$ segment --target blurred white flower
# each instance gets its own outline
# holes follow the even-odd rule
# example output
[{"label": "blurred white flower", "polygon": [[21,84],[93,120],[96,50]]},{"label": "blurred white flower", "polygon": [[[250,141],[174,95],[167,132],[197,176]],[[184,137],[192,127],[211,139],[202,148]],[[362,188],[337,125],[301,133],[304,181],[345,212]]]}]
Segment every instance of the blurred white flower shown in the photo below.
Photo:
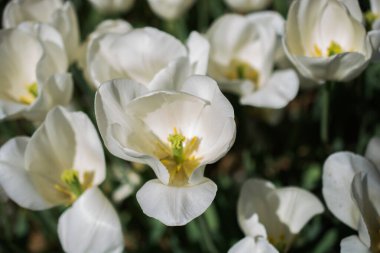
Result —
[{"label": "blurred white flower", "polygon": [[272,2],[272,0],[224,0],[227,5],[234,10],[242,13],[246,13],[259,10],[262,10],[268,7]]},{"label": "blurred white flower", "polygon": [[277,249],[272,246],[266,239],[261,237],[255,238],[254,238],[247,236],[238,242],[230,249],[229,249],[228,253],[258,253],[278,253]]},{"label": "blurred white flower", "polygon": [[154,13],[160,17],[161,18],[167,20],[173,20],[177,19],[182,15],[194,4],[195,0],[148,0],[149,5]]},{"label": "blurred white flower", "polygon": [[122,34],[126,33],[131,30],[132,30],[132,26],[127,22],[123,20],[105,20],[99,24],[96,28],[87,38],[85,42],[81,45],[80,50],[80,56],[77,62],[84,72],[84,75],[88,83],[92,85],[93,88],[97,88],[92,82],[88,72],[87,63],[87,58],[89,54],[89,51],[91,47],[93,42],[98,38],[104,35],[109,34]]},{"label": "blurred white flower", "polygon": [[295,0],[292,3],[288,13],[288,19],[286,23],[283,43],[286,54],[302,75],[317,82],[322,83],[326,81],[347,81],[351,80],[357,76],[365,69],[373,55],[373,50],[378,50],[380,40],[379,35],[380,31],[372,31],[367,34],[365,28],[362,23],[363,17],[357,1],[349,0],[322,0],[318,1],[310,0]]},{"label": "blurred white flower", "polygon": [[110,14],[126,12],[131,9],[134,4],[135,0],[89,0],[89,1],[98,11],[103,13]]},{"label": "blurred white flower", "polygon": [[323,170],[323,194],[329,210],[341,221],[352,228],[358,231],[359,236],[351,236],[342,240],[341,245],[341,253],[347,253],[362,252],[375,253],[380,251],[380,202],[378,196],[380,189],[380,161],[379,157],[380,151],[380,138],[372,138],[367,148],[365,157],[348,152],[340,152],[333,154],[326,160]]},{"label": "blurred white flower", "polygon": [[13,29],[5,29],[0,31],[0,53],[1,57],[0,66],[0,81],[2,88],[0,92],[0,119],[11,118],[19,118],[23,117],[36,122],[42,121],[50,109],[56,105],[66,105],[70,102],[73,89],[73,85],[71,77],[66,71],[68,65],[63,43],[61,37],[56,30],[49,26],[44,24],[35,24],[25,23]]},{"label": "blurred white flower", "polygon": [[370,11],[368,11],[365,15],[366,20],[369,25],[371,25],[372,29],[379,30],[380,28],[380,0],[370,0]]},{"label": "blurred white flower", "polygon": [[214,22],[207,33],[207,37],[210,43],[211,48],[208,74],[217,80],[222,90],[230,91],[240,95],[240,104],[270,108],[281,108],[287,105],[296,95],[298,91],[299,82],[295,71],[291,69],[274,71],[274,66],[275,56],[279,43],[279,37],[282,33],[282,29],[284,21],[278,13],[272,12],[263,12],[246,16],[242,16],[235,14],[226,14]]},{"label": "blurred white flower", "polygon": [[114,208],[96,187],[105,179],[105,159],[101,143],[96,130],[87,116],[80,112],[69,112],[59,106],[51,110],[43,123],[31,137],[17,137],[10,140],[0,148],[0,184],[10,198],[22,207],[34,210],[41,210],[60,205],[73,205],[63,213],[59,220],[58,229],[59,237],[65,252],[76,253],[96,252],[100,253],[109,252],[122,252],[123,242],[120,223]]},{"label": "blurred white flower", "polygon": [[104,142],[109,151],[116,156],[125,160],[147,164],[152,168],[158,179],[148,181],[137,193],[137,199],[144,213],[159,220],[169,226],[177,226],[186,224],[203,213],[212,202],[216,194],[217,186],[210,180],[203,176],[205,166],[218,160],[226,154],[234,142],[236,129],[233,108],[229,102],[220,91],[215,81],[205,76],[191,76],[174,91],[150,91],[143,85],[131,80],[113,80],[102,85],[98,90],[95,100],[95,107],[97,123]]},{"label": "blurred white flower", "polygon": [[[244,183],[238,201],[238,218],[239,224],[245,235],[254,239],[262,238],[266,239],[281,252],[287,252],[298,234],[308,221],[316,215],[324,212],[324,207],[318,198],[309,192],[300,188],[294,187],[288,187],[276,189],[274,185],[268,181],[256,179],[250,179]],[[273,252],[267,244],[269,252]]]},{"label": "blurred white flower", "polygon": [[187,47],[182,44],[179,40],[168,34],[153,28],[134,29],[134,30],[120,34],[106,34],[94,40],[90,45],[87,58],[87,66],[90,77],[95,87],[99,87],[103,82],[118,78],[126,78],[134,80],[149,87],[149,89],[160,89],[168,85],[178,83],[182,83],[184,79],[192,74],[206,74],[207,68],[209,45],[206,39],[196,32],[191,33],[187,42]]},{"label": "blurred white flower", "polygon": [[73,6],[70,1],[63,2],[62,0],[13,0],[9,2],[4,10],[2,23],[5,28],[15,27],[24,22],[37,22],[49,24],[59,31],[63,39],[70,62],[75,61],[77,56],[80,38],[77,17]]}]

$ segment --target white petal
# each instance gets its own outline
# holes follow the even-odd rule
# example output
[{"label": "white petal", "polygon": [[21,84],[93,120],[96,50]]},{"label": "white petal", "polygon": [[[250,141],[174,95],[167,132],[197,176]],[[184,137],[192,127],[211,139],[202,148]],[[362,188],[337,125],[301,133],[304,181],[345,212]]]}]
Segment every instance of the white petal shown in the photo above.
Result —
[{"label": "white petal", "polygon": [[211,204],[216,195],[217,187],[211,180],[204,178],[204,181],[196,185],[184,187],[175,187],[164,185],[158,180],[150,180],[138,191],[136,197],[142,209],[145,214],[158,220],[168,226],[180,226],[186,224],[203,213]]},{"label": "white petal", "polygon": [[245,237],[234,245],[228,252],[229,253],[278,253],[277,249],[270,244],[267,240],[262,238],[254,239],[250,237]]},{"label": "white petal", "polygon": [[22,207],[34,210],[43,210],[51,207],[52,205],[44,200],[36,190],[33,185],[25,168],[25,150],[30,138],[24,137],[17,137],[10,140],[3,145],[0,150],[0,185],[4,190],[8,196],[10,198]]},{"label": "white petal", "polygon": [[115,210],[107,199],[98,188],[93,188],[88,190],[67,210],[61,215],[58,224],[58,234],[64,251],[70,253],[86,253],[90,252],[95,253],[102,253],[106,252],[115,253],[123,252],[124,245],[121,224],[117,214]]},{"label": "white petal", "polygon": [[373,23],[373,29],[377,29],[376,30],[368,32],[368,35],[367,35],[374,53],[373,54],[373,59],[378,61],[380,58],[380,20],[378,20]]},{"label": "white petal", "polygon": [[285,20],[284,19],[278,12],[272,11],[260,11],[262,12],[258,12],[251,14],[247,15],[248,21],[249,19],[252,23],[259,24],[263,25],[267,27],[271,27],[276,31],[277,35],[282,35],[284,31]]},{"label": "white petal", "polygon": [[93,171],[95,173],[93,185],[98,185],[102,183],[105,178],[105,173],[106,167],[104,153],[102,145],[96,129],[86,114],[82,112],[69,112],[59,106],[58,110],[62,112],[73,130],[75,135],[75,157],[73,163],[72,168],[77,170],[81,173]]},{"label": "white petal", "polygon": [[360,215],[359,211],[351,197],[351,184],[355,174],[362,171],[375,170],[373,164],[363,157],[354,154],[349,152],[339,152],[328,157],[323,166],[323,195],[328,208],[336,217],[347,225],[354,229],[357,229],[359,223]]},{"label": "white petal", "polygon": [[367,246],[366,246],[361,242],[357,236],[350,236],[348,237],[347,237],[342,240],[340,245],[341,249],[340,253],[371,253]]},{"label": "white petal", "polygon": [[380,171],[380,138],[376,137],[373,137],[369,142],[366,149],[365,156],[367,158],[373,162]]},{"label": "white petal", "polygon": [[[360,8],[359,1],[355,0],[338,0],[341,2],[346,6],[352,16],[358,21],[362,23],[364,22],[363,15],[363,14]],[[374,0],[370,0],[372,1]]]},{"label": "white petal", "polygon": [[131,8],[133,7],[135,0],[89,0],[94,6],[98,11],[107,14],[114,14],[127,12]]},{"label": "white petal", "polygon": [[274,185],[268,181],[256,179],[250,179],[245,182],[241,190],[238,201],[237,211],[239,224],[244,233],[248,236],[254,237],[259,236],[266,237],[267,235],[265,228],[271,230],[278,229],[280,225],[279,220],[275,213],[278,203],[272,202],[272,199],[268,198],[268,197],[275,189]]},{"label": "white petal", "polygon": [[190,35],[187,41],[187,46],[189,50],[189,55],[190,61],[193,67],[193,74],[205,75],[207,71],[209,58],[210,45],[206,38],[202,35],[197,32],[193,31]]},{"label": "white petal", "polygon": [[370,4],[371,10],[372,12],[379,13],[380,11],[380,1],[378,0],[370,0]]},{"label": "white petal", "polygon": [[191,7],[194,2],[194,0],[148,0],[149,5],[155,14],[162,18],[166,20],[174,20],[178,18],[187,10]]},{"label": "white petal", "polygon": [[70,74],[57,74],[50,77],[45,84],[41,85],[41,89],[39,90],[39,94],[34,103],[26,110],[21,114],[26,118],[33,121],[42,121],[45,117],[49,110],[55,106],[61,105],[63,106],[68,105],[71,100],[73,92],[73,82],[72,78]]},{"label": "white petal", "polygon": [[294,70],[283,70],[274,72],[270,78],[267,83],[263,84],[263,87],[257,91],[246,95],[241,98],[240,103],[244,105],[249,105],[261,107],[272,108],[277,109],[282,108],[288,104],[297,94],[299,86],[299,80],[297,75]]},{"label": "white petal", "polygon": [[321,213],[325,210],[321,202],[316,196],[309,192],[300,188],[294,187],[287,187],[280,189],[276,190],[274,194],[278,197],[279,202],[279,206],[276,212],[279,217],[281,222],[287,225],[290,230],[291,234],[298,234],[308,221],[316,215]]},{"label": "white petal", "polygon": [[380,237],[379,233],[380,229],[379,219],[380,215],[380,202],[378,196],[379,191],[380,193],[380,175],[376,172],[362,172],[355,175],[352,184],[352,195],[361,213],[367,229],[370,238],[371,248],[377,248],[380,242]]},{"label": "white petal", "polygon": [[272,0],[224,0],[225,2],[228,6],[236,11],[245,13],[253,11],[260,10],[264,9],[272,3]]}]

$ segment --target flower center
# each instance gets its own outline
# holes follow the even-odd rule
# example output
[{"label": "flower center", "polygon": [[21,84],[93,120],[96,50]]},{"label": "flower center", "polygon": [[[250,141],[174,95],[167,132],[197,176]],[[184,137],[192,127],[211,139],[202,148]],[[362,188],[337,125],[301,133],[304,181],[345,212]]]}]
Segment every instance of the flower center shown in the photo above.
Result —
[{"label": "flower center", "polygon": [[26,86],[27,92],[25,95],[20,96],[19,100],[20,102],[28,105],[32,104],[38,95],[38,86],[36,82],[33,83]]},{"label": "flower center", "polygon": [[319,46],[315,44],[314,46],[314,50],[313,55],[316,57],[321,57],[326,56],[328,57],[343,53],[344,52],[345,52],[341,46],[337,43],[335,41],[331,41],[329,46],[327,49],[325,55],[324,53]]},{"label": "flower center", "polygon": [[67,199],[68,204],[72,204],[84,191],[91,187],[92,187],[94,176],[94,172],[92,171],[85,171],[83,175],[83,179],[82,182],[79,178],[79,173],[77,170],[71,169],[67,169],[62,172],[61,177],[61,183],[63,184],[58,184],[54,185],[55,189],[59,192],[64,194]]},{"label": "flower center", "polygon": [[160,154],[159,158],[162,164],[166,167],[168,171],[170,176],[169,181],[169,185],[178,186],[182,186],[187,184],[190,177],[194,171],[199,165],[202,158],[196,157],[194,153],[199,149],[200,139],[197,137],[193,137],[189,140],[174,128],[174,133],[169,135],[167,139],[169,143],[169,145],[162,143],[159,144]]},{"label": "flower center", "polygon": [[246,62],[239,60],[234,59],[231,62],[229,69],[225,74],[226,77],[230,80],[250,80],[253,84],[256,90],[257,89],[259,88],[259,80],[260,76],[259,71]]}]

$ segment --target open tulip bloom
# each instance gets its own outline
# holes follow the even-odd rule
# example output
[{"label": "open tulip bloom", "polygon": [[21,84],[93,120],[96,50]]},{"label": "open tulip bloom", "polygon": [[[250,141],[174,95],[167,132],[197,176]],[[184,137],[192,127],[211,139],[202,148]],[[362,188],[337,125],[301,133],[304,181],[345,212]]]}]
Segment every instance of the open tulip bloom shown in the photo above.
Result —
[{"label": "open tulip bloom", "polygon": [[63,42],[61,37],[57,31],[48,25],[41,24],[24,23],[13,29],[5,29],[0,31],[0,53],[1,57],[0,78],[0,82],[2,87],[0,93],[0,119],[13,118],[19,118],[23,117],[36,122],[42,121],[50,109],[57,105],[66,105],[70,102],[72,94],[73,86],[71,75],[65,72],[68,65]]},{"label": "open tulip bloom", "polygon": [[118,78],[126,78],[134,80],[149,87],[149,89],[157,89],[167,81],[182,83],[184,79],[192,74],[205,74],[207,69],[209,45],[206,39],[196,32],[191,33],[187,42],[187,47],[174,37],[166,33],[153,28],[148,28],[135,29],[121,34],[106,34],[100,37],[93,42],[88,52],[87,61],[88,72],[93,83],[98,88],[101,83]]},{"label": "open tulip bloom", "polygon": [[286,24],[283,43],[286,54],[302,75],[317,82],[322,83],[326,81],[349,81],[356,77],[365,69],[373,55],[374,51],[378,51],[380,31],[372,31],[367,34],[365,28],[362,23],[363,17],[359,6],[358,1],[346,0],[295,0],[290,7]]},{"label": "open tulip bloom", "polygon": [[272,12],[265,12],[244,16],[234,14],[226,14],[215,21],[206,34],[211,46],[210,58],[208,74],[217,80],[222,90],[230,91],[240,96],[240,104],[276,109],[284,107],[295,97],[298,91],[299,81],[296,72],[290,69],[274,71],[274,65],[275,55],[278,45],[278,37],[281,32],[284,21],[278,13]]},{"label": "open tulip bloom", "polygon": [[239,224],[246,236],[243,240],[239,241],[234,247],[230,249],[230,253],[237,252],[264,252],[273,253],[277,252],[276,248],[281,252],[288,252],[297,235],[310,219],[324,211],[324,207],[318,198],[309,192],[300,188],[294,187],[288,187],[276,189],[274,185],[268,181],[257,179],[250,179],[244,183],[238,201],[238,218]]},{"label": "open tulip bloom", "polygon": [[234,114],[232,106],[219,89],[215,81],[205,76],[191,76],[174,91],[165,90],[149,91],[146,86],[131,80],[113,80],[102,85],[98,90],[95,100],[96,117],[99,129],[106,146],[112,154],[126,160],[135,162],[144,163],[150,166],[158,177],[144,184],[137,194],[137,199],[144,213],[159,220],[169,226],[177,226],[186,224],[203,213],[213,201],[217,190],[216,184],[203,176],[206,164],[215,162],[227,153],[235,139],[235,130]]},{"label": "open tulip bloom", "polygon": [[2,23],[5,28],[12,28],[24,22],[36,22],[48,24],[54,27],[62,36],[70,62],[73,62],[76,58],[77,51],[79,46],[79,30],[77,18],[73,5],[70,1],[63,2],[63,0],[13,0],[9,2],[4,10]]},{"label": "open tulip bloom", "polygon": [[22,207],[34,210],[42,210],[61,205],[70,206],[60,217],[58,225],[58,234],[64,250],[70,253],[87,253],[122,252],[123,242],[121,227],[117,214],[110,203],[97,187],[105,179],[105,159],[101,143],[96,130],[87,116],[80,112],[69,112],[62,108],[58,107],[49,112],[44,122],[36,131],[31,138],[25,137],[17,137],[10,140],[3,145],[0,150],[0,184],[9,197]]},{"label": "open tulip bloom", "polygon": [[358,232],[359,236],[351,236],[342,240],[341,245],[341,253],[376,253],[380,252],[380,203],[379,199],[380,187],[380,161],[379,157],[380,151],[380,138],[372,138],[367,148],[365,157],[348,152],[339,152],[332,155],[326,160],[323,170],[323,194],[326,202],[329,209],[338,219]]}]

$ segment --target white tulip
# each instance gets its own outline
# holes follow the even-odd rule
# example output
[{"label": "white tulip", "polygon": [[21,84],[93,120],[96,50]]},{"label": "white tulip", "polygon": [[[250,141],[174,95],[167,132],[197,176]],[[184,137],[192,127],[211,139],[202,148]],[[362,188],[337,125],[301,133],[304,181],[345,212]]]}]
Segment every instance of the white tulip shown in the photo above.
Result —
[{"label": "white tulip", "polygon": [[227,5],[234,10],[239,12],[246,13],[259,10],[262,10],[268,7],[272,2],[272,0],[224,0]]},{"label": "white tulip", "polygon": [[195,0],[148,0],[149,5],[154,13],[163,19],[168,20],[173,20],[177,19],[182,15],[193,5]]},{"label": "white tulip", "polygon": [[0,93],[0,119],[11,118],[18,118],[23,117],[36,122],[43,120],[49,110],[56,105],[67,105],[71,99],[73,88],[71,74],[65,73],[68,65],[61,36],[52,27],[42,24],[35,24],[25,23],[13,29],[5,29],[0,31],[0,53],[1,57],[0,68],[0,82],[2,86]]},{"label": "white tulip", "polygon": [[260,237],[256,239],[248,236],[236,243],[228,252],[229,253],[278,253],[277,249],[272,246],[266,239]]},{"label": "white tulip", "polygon": [[380,203],[378,200],[378,193],[380,190],[380,162],[379,158],[380,146],[380,138],[372,138],[367,148],[366,157],[359,156],[349,152],[339,152],[332,155],[326,160],[323,170],[323,194],[329,209],[337,218],[352,228],[358,231],[359,236],[351,236],[342,240],[341,245],[341,253],[375,253],[380,252],[380,236],[378,232],[380,229],[379,217],[380,219]]},{"label": "white tulip", "polygon": [[59,107],[50,111],[44,122],[31,137],[17,137],[10,140],[0,148],[0,184],[10,198],[22,207],[34,210],[41,210],[60,205],[73,205],[60,216],[58,231],[62,245],[66,252],[74,253],[96,252],[100,253],[109,252],[122,252],[123,242],[120,223],[116,214],[109,202],[96,187],[105,179],[105,160],[102,145],[95,129],[90,120],[83,112],[69,112]]},{"label": "white tulip", "polygon": [[134,30],[121,34],[107,34],[97,39],[91,44],[88,52],[87,63],[88,71],[94,85],[98,88],[101,83],[117,78],[126,78],[134,80],[145,85],[151,89],[161,89],[165,83],[182,83],[184,79],[192,74],[205,74],[207,69],[209,45],[207,41],[199,34],[195,32],[191,33],[186,48],[179,40],[168,34],[160,31],[154,28],[143,28]]},{"label": "white tulip", "polygon": [[105,20],[96,27],[95,31],[90,34],[87,38],[85,42],[81,45],[80,52],[80,56],[78,60],[79,65],[82,69],[86,78],[87,82],[91,84],[93,88],[97,88],[93,83],[88,72],[87,63],[87,59],[91,47],[93,42],[100,37],[109,34],[121,34],[126,33],[131,30],[132,30],[132,26],[127,22],[123,20]]},{"label": "white tulip", "polygon": [[144,213],[159,220],[169,226],[177,226],[186,224],[203,213],[212,202],[216,194],[217,186],[210,180],[203,176],[205,166],[218,160],[225,155],[234,142],[236,129],[234,119],[234,114],[232,106],[219,89],[215,81],[205,76],[191,76],[175,91],[150,91],[143,85],[131,80],[113,80],[102,85],[98,90],[95,100],[96,117],[99,129],[106,146],[111,153],[125,160],[147,164],[152,168],[158,179],[148,181],[137,193],[137,199]]},{"label": "white tulip", "polygon": [[281,252],[287,252],[294,241],[296,236],[310,219],[316,215],[324,212],[324,207],[318,198],[309,192],[300,188],[294,187],[288,187],[276,189],[274,185],[268,181],[256,179],[250,179],[243,185],[238,202],[238,220],[241,227],[246,236],[256,239],[259,238],[265,238]]},{"label": "white tulip", "polygon": [[326,81],[349,81],[356,77],[365,69],[373,55],[373,50],[378,50],[380,41],[379,36],[380,32],[374,31],[367,34],[365,28],[362,23],[362,15],[357,1],[351,0],[322,0],[318,1],[310,0],[295,0],[291,5],[288,14],[288,19],[286,23],[285,32],[283,43],[286,54],[302,75],[317,82],[322,83]]},{"label": "white tulip", "polygon": [[367,21],[372,27],[372,29],[379,30],[380,28],[380,1],[378,0],[370,0],[370,11],[367,12],[365,16]]},{"label": "white tulip", "polygon": [[76,61],[77,52],[79,45],[79,30],[77,18],[73,5],[70,1],[64,2],[61,0],[11,0],[4,9],[3,18],[3,27],[8,28],[15,27],[24,22],[37,22],[49,24],[59,31],[64,41],[66,49],[70,62]]},{"label": "white tulip", "polygon": [[131,9],[134,4],[135,0],[89,0],[94,7],[100,12],[106,13],[109,14],[126,12]]},{"label": "white tulip", "polygon": [[240,95],[240,104],[269,108],[281,108],[287,105],[296,95],[298,91],[299,83],[297,75],[295,71],[291,69],[274,71],[274,64],[275,56],[278,46],[279,37],[282,33],[282,29],[284,21],[278,13],[272,12],[264,12],[246,16],[242,16],[235,14],[227,14],[219,18],[210,28],[206,35],[210,43],[211,47],[209,66],[209,75],[217,80],[222,90],[230,91]]}]

